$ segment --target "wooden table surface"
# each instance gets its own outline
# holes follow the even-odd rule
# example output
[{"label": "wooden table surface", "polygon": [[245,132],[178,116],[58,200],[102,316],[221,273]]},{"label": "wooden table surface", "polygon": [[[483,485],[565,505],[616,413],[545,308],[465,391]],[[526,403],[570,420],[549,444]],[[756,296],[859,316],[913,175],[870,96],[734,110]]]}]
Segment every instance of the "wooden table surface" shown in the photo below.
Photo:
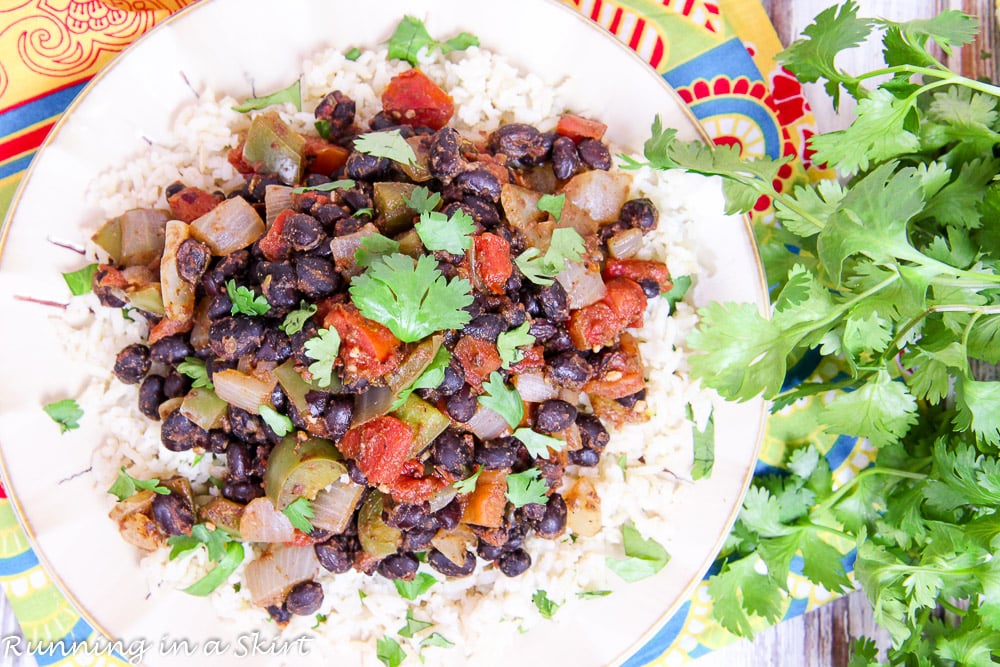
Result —
[{"label": "wooden table surface", "polygon": [[[869,605],[862,593],[856,592],[803,616],[784,621],[780,625],[758,634],[753,641],[741,640],[694,661],[692,667],[845,667],[849,658],[851,638],[864,635],[876,638],[881,646],[887,646],[887,635],[874,624]],[[858,0],[862,15],[901,20],[932,16],[945,9],[958,9],[979,17],[982,23],[980,42],[957,52],[947,62],[953,68],[973,77],[985,77],[996,81],[1000,54],[994,51],[997,34],[997,22],[993,0]],[[785,45],[794,40],[819,12],[834,3],[830,0],[761,0]],[[851,105],[844,105],[839,114],[834,112],[824,92],[817,86],[807,86],[807,95],[816,117],[819,131],[827,131],[841,127],[851,121]],[[879,49],[875,46],[861,47],[840,62],[849,71],[862,71],[879,62]],[[18,624],[7,601],[0,591],[0,638],[20,634]],[[0,655],[0,667],[33,667],[37,664],[32,658]]]}]

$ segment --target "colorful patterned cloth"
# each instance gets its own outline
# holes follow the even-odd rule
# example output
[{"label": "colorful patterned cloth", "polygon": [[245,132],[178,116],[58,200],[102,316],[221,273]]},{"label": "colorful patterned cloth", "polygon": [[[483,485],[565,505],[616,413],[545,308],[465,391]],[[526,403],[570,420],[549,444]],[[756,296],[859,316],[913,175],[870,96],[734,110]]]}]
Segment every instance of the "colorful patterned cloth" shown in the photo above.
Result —
[{"label": "colorful patterned cloth", "polygon": [[[779,173],[779,191],[810,166],[804,143],[816,130],[799,83],[773,60],[781,45],[758,0],[562,0],[601,25],[644,57],[680,94],[715,142],[740,146],[744,157],[793,155],[798,159]],[[133,40],[191,0],[0,0],[0,217],[7,209],[23,171],[63,110],[96,72]],[[65,647],[97,638],[97,633],[58,591],[35,556],[0,487],[0,582],[29,641],[62,641]],[[771,417],[757,474],[772,472],[785,458],[786,448],[812,444],[825,454],[838,482],[844,482],[870,463],[872,455],[862,442],[817,433],[812,404],[804,403]],[[627,666],[681,664],[734,639],[711,619],[711,601],[703,582],[693,596],[652,640],[627,661]],[[832,599],[832,595],[793,574],[786,617],[798,615]],[[39,665],[128,664],[118,658],[69,656],[56,652],[35,655]],[[754,214],[759,221],[769,220],[768,201],[761,199]],[[806,364],[798,369],[797,377],[820,372]]]}]

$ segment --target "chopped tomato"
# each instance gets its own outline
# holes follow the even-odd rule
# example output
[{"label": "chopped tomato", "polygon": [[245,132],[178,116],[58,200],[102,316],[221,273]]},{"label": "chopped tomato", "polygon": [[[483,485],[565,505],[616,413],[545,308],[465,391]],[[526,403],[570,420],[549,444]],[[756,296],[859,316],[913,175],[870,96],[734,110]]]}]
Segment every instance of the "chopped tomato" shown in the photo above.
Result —
[{"label": "chopped tomato", "polygon": [[307,163],[307,172],[329,176],[344,166],[350,153],[348,149],[337,145],[331,144],[321,139],[309,137],[306,142],[304,153]]},{"label": "chopped tomato", "polygon": [[598,121],[571,114],[565,114],[560,117],[556,129],[557,134],[571,138],[573,141],[578,142],[586,138],[600,140],[603,136],[608,126]]},{"label": "chopped tomato", "polygon": [[601,356],[595,377],[584,386],[584,391],[591,395],[611,399],[621,398],[632,395],[645,388],[644,375],[644,366],[635,339],[626,333],[621,336],[620,346],[616,349],[606,352]]},{"label": "chopped tomato", "polygon": [[245,143],[245,137],[239,141],[240,142],[227,153],[227,160],[240,174],[248,174],[253,172],[253,167],[243,159],[243,151]]},{"label": "chopped tomato", "polygon": [[477,391],[481,390],[483,381],[493,372],[501,369],[502,361],[496,346],[492,343],[467,335],[460,338],[456,344],[452,354],[458,359],[465,373],[466,381]]},{"label": "chopped tomato", "polygon": [[386,415],[373,419],[359,426],[349,429],[340,442],[338,446],[344,455],[354,459],[365,478],[373,485],[390,484],[399,477],[408,458],[413,437],[413,430],[399,419]]},{"label": "chopped tomato", "polygon": [[642,317],[647,304],[647,299],[641,287],[634,280],[627,278],[614,278],[606,282],[607,292],[602,300],[607,303],[624,327],[635,327],[642,326]]},{"label": "chopped tomato", "polygon": [[477,480],[475,489],[470,493],[463,514],[462,522],[478,526],[497,528],[503,525],[504,512],[506,508],[507,500],[506,495],[508,470],[482,470]]},{"label": "chopped tomato", "polygon": [[644,279],[651,279],[656,281],[660,288],[661,292],[669,291],[672,287],[669,271],[665,263],[649,260],[621,259],[609,258],[602,274],[606,281],[616,277],[628,278],[637,282]]},{"label": "chopped tomato", "polygon": [[382,95],[382,103],[384,111],[399,123],[412,126],[425,126],[438,131],[447,124],[455,111],[452,98],[418,69],[413,68],[392,78]]},{"label": "chopped tomato", "polygon": [[523,355],[522,359],[510,367],[511,372],[515,374],[521,373],[531,369],[543,368],[545,366],[544,349],[544,345],[535,345],[526,349],[522,348]]},{"label": "chopped tomato", "polygon": [[168,202],[171,212],[176,219],[189,223],[193,221],[212,210],[223,200],[221,196],[209,193],[199,188],[193,187],[186,187],[168,198]]},{"label": "chopped tomato", "polygon": [[374,379],[384,375],[397,367],[399,362],[398,352],[402,344],[385,326],[364,317],[356,307],[351,304],[333,304],[323,317],[324,327],[334,327],[340,336],[341,342],[339,357],[343,364],[345,377],[349,379]]},{"label": "chopped tomato", "polygon": [[307,534],[296,528],[294,531],[293,538],[290,542],[284,543],[293,546],[311,546],[321,541],[321,538],[314,538]]},{"label": "chopped tomato", "polygon": [[270,261],[277,261],[289,258],[291,249],[283,235],[284,225],[288,218],[294,215],[295,211],[291,209],[286,209],[280,212],[259,242],[259,247],[263,255]]},{"label": "chopped tomato", "polygon": [[512,273],[513,269],[511,258],[510,244],[503,237],[490,233],[483,233],[475,237],[473,247],[475,272],[479,282],[491,292],[498,295],[504,294],[506,284]]},{"label": "chopped tomato", "polygon": [[431,475],[424,475],[424,465],[416,459],[409,459],[404,464],[400,473],[394,481],[388,484],[390,494],[396,502],[417,504],[428,500],[438,492],[450,484],[453,480],[446,478],[436,471]]},{"label": "chopped tomato", "polygon": [[619,321],[609,305],[601,300],[597,302],[572,312],[567,327],[571,340],[576,348],[580,350],[588,350],[613,344],[622,329]]},{"label": "chopped tomato", "polygon": [[93,284],[98,287],[108,287],[124,289],[128,286],[128,281],[120,270],[108,264],[100,264],[94,275]]},{"label": "chopped tomato", "polygon": [[164,317],[151,328],[148,337],[148,343],[153,344],[166,337],[191,331],[194,325],[193,317],[185,320],[172,320]]}]

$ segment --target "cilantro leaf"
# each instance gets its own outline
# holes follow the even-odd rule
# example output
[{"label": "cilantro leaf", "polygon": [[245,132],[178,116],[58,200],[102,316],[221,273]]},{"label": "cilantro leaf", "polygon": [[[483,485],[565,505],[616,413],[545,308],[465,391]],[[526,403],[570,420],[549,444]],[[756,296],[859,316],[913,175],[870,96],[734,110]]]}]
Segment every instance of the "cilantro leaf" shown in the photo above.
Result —
[{"label": "cilantro leaf", "polygon": [[690,276],[686,275],[673,277],[671,289],[661,295],[669,304],[672,312],[675,308],[675,304],[683,300],[692,285],[692,280]]},{"label": "cilantro leaf", "polygon": [[452,354],[443,346],[438,349],[430,363],[411,385],[402,389],[390,409],[395,410],[402,406],[415,389],[434,389],[441,385],[444,379],[445,371],[451,360]]},{"label": "cilantro leaf", "polygon": [[979,381],[964,377],[957,383],[956,392],[959,408],[953,421],[955,428],[961,431],[971,430],[977,438],[995,446],[1000,444],[1000,421],[996,408],[1000,399],[1000,383],[993,381]]},{"label": "cilantro leaf", "polygon": [[520,362],[524,357],[524,352],[518,348],[534,345],[535,337],[529,333],[530,323],[526,321],[517,327],[500,333],[497,339],[497,346],[502,364],[502,368],[507,369],[513,364]]},{"label": "cilantro leaf", "polygon": [[643,537],[630,521],[622,526],[623,545],[626,557],[622,559],[606,558],[606,565],[613,571],[626,581],[633,582],[647,578],[656,574],[665,566],[671,558],[664,547],[651,538],[647,539]]},{"label": "cilantro leaf", "polygon": [[903,383],[893,381],[885,371],[880,371],[874,378],[855,391],[836,395],[822,412],[819,418],[835,432],[868,437],[876,447],[893,442],[904,435],[916,419],[917,403]]},{"label": "cilantro leaf", "polygon": [[564,270],[567,262],[574,262],[579,260],[584,250],[583,238],[576,231],[570,228],[560,228],[553,231],[549,248],[543,256],[537,248],[528,248],[515,258],[515,263],[527,279],[539,285],[552,285],[552,278]]},{"label": "cilantro leaf", "polygon": [[408,195],[404,193],[403,198],[406,205],[420,214],[429,213],[435,210],[441,202],[442,199],[440,193],[432,192],[425,186],[418,186]]},{"label": "cilantro leaf", "polygon": [[715,438],[714,413],[710,414],[704,429],[700,430],[695,427],[693,435],[694,461],[692,468],[692,479],[697,480],[710,477],[714,466],[715,458]]},{"label": "cilantro leaf", "polygon": [[612,590],[595,590],[591,591],[583,591],[576,593],[576,596],[581,599],[588,599],[595,598],[606,597],[612,594]]},{"label": "cilantro leaf", "polygon": [[223,530],[216,528],[211,528],[203,522],[193,525],[191,535],[175,535],[168,538],[167,542],[172,548],[169,555],[169,560],[173,560],[201,546],[205,547],[210,560],[218,562],[226,557],[226,546],[234,540]]},{"label": "cilantro leaf", "polygon": [[399,636],[407,638],[412,638],[418,633],[435,625],[431,622],[418,620],[414,618],[412,609],[408,609],[406,613],[406,624],[396,632]]},{"label": "cilantro leaf", "polygon": [[453,487],[460,493],[464,494],[473,492],[476,487],[477,481],[483,469],[480,465],[473,474],[466,478],[453,483]]},{"label": "cilantro leaf", "polygon": [[541,471],[537,468],[533,467],[519,473],[509,474],[506,479],[507,487],[505,497],[517,508],[530,504],[543,504],[547,502],[549,488],[547,483],[541,476]]},{"label": "cilantro leaf", "polygon": [[548,194],[543,194],[537,203],[536,208],[540,211],[548,213],[557,221],[560,220],[563,208],[565,204],[565,194],[554,195]]},{"label": "cilantro leaf", "polygon": [[354,187],[356,183],[353,179],[339,179],[333,181],[313,186],[296,187],[291,190],[292,193],[300,194],[308,191],[329,192],[339,189],[350,189]]},{"label": "cilantro leaf", "polygon": [[237,286],[234,279],[230,279],[226,284],[227,292],[232,302],[231,315],[242,314],[252,316],[258,316],[266,314],[270,309],[270,305],[263,295],[257,295],[251,290],[244,286]]},{"label": "cilantro leaf", "polygon": [[316,336],[309,339],[304,343],[305,354],[316,361],[307,368],[319,387],[329,387],[333,378],[333,367],[339,353],[341,340],[336,328],[331,328],[318,329]]},{"label": "cilantro leaf", "polygon": [[98,264],[94,263],[72,272],[64,273],[62,275],[72,295],[77,296],[89,293],[92,289],[93,278],[98,268]]},{"label": "cilantro leaf", "polygon": [[214,385],[209,379],[205,361],[196,357],[186,357],[184,361],[177,365],[177,371],[187,376],[193,380],[192,386],[195,388],[202,388],[213,389]]},{"label": "cilantro leaf", "polygon": [[300,332],[304,326],[306,321],[314,315],[317,311],[317,304],[308,304],[304,301],[302,301],[299,308],[288,313],[279,327],[279,329],[289,335],[293,335]]},{"label": "cilantro leaf", "polygon": [[424,572],[418,572],[414,578],[410,581],[405,581],[397,579],[392,581],[399,595],[405,599],[410,600],[415,600],[433,586],[438,580],[431,575]]},{"label": "cilantro leaf", "polygon": [[433,632],[420,642],[420,648],[431,647],[450,648],[455,646],[455,643],[449,640],[439,633],[437,632]]},{"label": "cilantro leaf", "polygon": [[531,456],[543,458],[550,458],[550,449],[556,451],[560,451],[565,444],[563,440],[553,437],[541,434],[529,428],[519,428],[513,432],[512,436],[523,443]]},{"label": "cilantro leaf", "polygon": [[411,165],[416,163],[416,156],[412,148],[401,135],[399,129],[393,130],[370,132],[358,136],[354,141],[354,149],[361,153],[389,159],[404,165]]},{"label": "cilantro leaf", "polygon": [[353,61],[357,61],[362,54],[361,48],[353,47],[344,53],[345,60]]},{"label": "cilantro leaf", "polygon": [[406,653],[395,639],[387,636],[383,636],[376,641],[376,657],[387,667],[399,667],[407,657]]},{"label": "cilantro leaf", "polygon": [[912,20],[901,23],[879,19],[878,24],[888,30],[884,40],[885,47],[884,54],[887,65],[897,65],[914,64],[933,65],[938,63],[927,51],[927,42],[933,39],[945,54],[951,55],[953,47],[973,43],[979,24],[975,18],[956,10],[945,10],[930,18]]},{"label": "cilantro leaf", "polygon": [[542,617],[550,620],[562,605],[549,599],[547,593],[544,589],[538,589],[532,596],[532,600]]},{"label": "cilantro leaf", "polygon": [[265,96],[249,98],[237,106],[232,107],[233,110],[242,113],[265,108],[269,106],[286,103],[290,103],[295,107],[297,111],[302,111],[301,85],[301,80],[297,80],[287,87]]},{"label": "cilantro leaf", "polygon": [[152,478],[148,480],[140,480],[129,474],[123,465],[120,470],[117,478],[107,492],[115,496],[121,501],[134,495],[139,491],[149,490],[161,495],[166,495],[170,493],[170,490],[160,485],[160,480],[156,478]]},{"label": "cilantro leaf", "polygon": [[783,614],[781,589],[772,578],[757,571],[758,557],[753,556],[726,563],[719,574],[712,576],[709,580],[708,591],[713,601],[713,614],[722,626],[731,632],[743,636],[752,635],[754,627],[750,618],[750,611],[772,622],[776,622]]},{"label": "cilantro leaf", "polygon": [[484,394],[480,395],[478,399],[479,404],[500,414],[511,428],[517,428],[524,416],[524,403],[516,389],[510,388],[504,383],[502,375],[495,370],[483,384]]},{"label": "cilantro leaf", "polygon": [[64,399],[49,404],[43,407],[44,412],[60,427],[60,433],[64,433],[79,428],[79,420],[83,417],[84,413],[75,399]]},{"label": "cilantro leaf", "polygon": [[282,437],[295,430],[294,424],[290,418],[278,412],[269,406],[265,405],[260,405],[258,409],[261,418],[271,429],[277,436]]},{"label": "cilantro leaf", "polygon": [[464,50],[470,47],[479,45],[478,39],[470,33],[463,32],[443,42],[438,41],[432,38],[421,20],[408,15],[401,20],[388,43],[388,58],[393,59],[403,59],[415,67],[419,64],[418,55],[421,50],[426,48],[428,52],[439,48],[443,54],[458,50]]},{"label": "cilantro leaf", "polygon": [[445,251],[458,256],[473,245],[471,236],[475,230],[475,224],[472,218],[462,210],[457,210],[450,216],[433,211],[421,213],[419,221],[413,226],[425,248],[431,251]]},{"label": "cilantro leaf", "polygon": [[355,253],[355,258],[359,267],[366,268],[370,266],[377,260],[385,256],[400,252],[400,243],[379,233],[373,233],[362,238],[360,246]]},{"label": "cilantro leaf", "polygon": [[290,503],[281,511],[290,521],[294,527],[302,532],[307,534],[312,532],[315,529],[310,520],[315,516],[314,511],[308,499],[300,497]]},{"label": "cilantro leaf", "polygon": [[352,300],[364,316],[389,328],[396,337],[405,342],[416,342],[440,330],[461,328],[471,320],[470,314],[464,309],[472,303],[471,286],[467,280],[457,278],[447,281],[438,269],[435,261],[431,256],[423,255],[415,262],[407,255],[393,254],[372,263],[365,273],[353,280],[350,289]]},{"label": "cilantro leaf", "polygon": [[239,541],[231,541],[226,544],[224,554],[215,567],[200,579],[182,590],[188,594],[202,597],[207,596],[228,580],[230,576],[234,573],[245,558],[244,546]]}]

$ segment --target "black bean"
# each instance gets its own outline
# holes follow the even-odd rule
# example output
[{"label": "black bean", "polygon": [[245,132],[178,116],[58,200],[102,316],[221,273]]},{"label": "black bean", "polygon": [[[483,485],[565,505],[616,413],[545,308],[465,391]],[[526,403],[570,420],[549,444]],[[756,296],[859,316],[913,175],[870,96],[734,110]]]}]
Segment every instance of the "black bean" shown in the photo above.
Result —
[{"label": "black bean", "polygon": [[552,137],[547,137],[534,127],[530,125],[518,123],[511,123],[499,127],[489,136],[487,144],[488,150],[494,153],[501,153],[514,160],[520,161],[526,164],[539,164],[544,160],[552,144]]},{"label": "black bean", "polygon": [[449,396],[453,395],[461,389],[465,382],[465,376],[464,369],[458,360],[453,357],[445,369],[442,382],[436,389],[437,393],[442,396]]},{"label": "black bean", "polygon": [[338,90],[335,90],[325,96],[317,106],[313,115],[319,120],[323,120],[328,123],[329,133],[328,138],[336,138],[346,133],[354,123],[356,111],[356,104],[350,97]]},{"label": "black bean", "polygon": [[209,306],[207,313],[209,319],[213,321],[232,315],[232,308],[233,304],[231,299],[225,290],[210,299]]},{"label": "black bean", "polygon": [[554,337],[545,343],[544,347],[546,355],[552,355],[575,350],[573,342],[567,330],[560,328]]},{"label": "black bean", "polygon": [[233,441],[228,447],[226,451],[228,478],[230,482],[242,482],[246,481],[250,478],[253,465],[253,456],[249,446],[243,442],[237,441]]},{"label": "black bean", "polygon": [[468,384],[464,384],[461,389],[451,396],[447,398],[445,405],[445,409],[449,416],[455,421],[463,423],[467,422],[474,416],[477,406],[478,400],[476,395]]},{"label": "black bean", "polygon": [[477,554],[482,558],[486,560],[495,560],[505,553],[502,548],[480,540],[477,546]]},{"label": "black bean", "polygon": [[630,200],[625,202],[620,210],[619,219],[626,225],[631,228],[637,228],[643,231],[651,231],[657,227],[659,213],[652,201],[646,198],[639,198]]},{"label": "black bean", "polygon": [[474,453],[474,461],[487,469],[496,470],[511,468],[517,460],[517,447],[502,440],[492,440],[487,442],[478,444],[475,448]]},{"label": "black bean", "polygon": [[221,430],[211,430],[209,433],[209,451],[216,454],[222,454],[226,452],[232,440],[226,432]]},{"label": "black bean", "polygon": [[434,178],[447,179],[455,176],[461,167],[459,149],[459,134],[454,128],[445,127],[435,133],[429,145],[428,160],[428,167],[431,174]]},{"label": "black bean", "polygon": [[309,215],[301,213],[296,213],[287,218],[283,227],[281,236],[292,248],[298,251],[306,251],[316,248],[326,237],[323,227],[317,219]]},{"label": "black bean", "polygon": [[463,514],[463,508],[461,503],[456,498],[439,510],[433,515],[440,529],[447,531],[452,530],[458,526],[461,521]]},{"label": "black bean", "polygon": [[638,282],[644,293],[649,300],[657,297],[661,295],[660,285],[658,281],[652,278],[641,278]]},{"label": "black bean", "polygon": [[586,447],[583,447],[579,449],[570,451],[568,457],[569,462],[575,465],[586,467],[592,467],[598,465],[600,458],[600,454],[594,450]]},{"label": "black bean", "polygon": [[631,409],[640,401],[646,400],[646,389],[641,389],[641,390],[630,395],[615,399],[617,403],[627,408]]},{"label": "black bean", "polygon": [[301,298],[296,285],[297,281],[295,267],[289,262],[267,262],[260,266],[261,274],[260,281],[262,294],[273,308],[280,309],[295,309],[299,304]]},{"label": "black bean", "polygon": [[462,332],[480,340],[495,343],[500,333],[506,330],[505,323],[499,315],[491,314],[484,314],[475,318],[467,324]]},{"label": "black bean", "polygon": [[593,366],[581,355],[574,351],[567,351],[559,354],[549,360],[548,377],[557,385],[573,389],[581,389],[594,375]]},{"label": "black bean", "polygon": [[541,537],[548,539],[554,539],[560,536],[565,532],[567,519],[567,506],[562,496],[557,493],[553,493],[546,504],[544,514],[535,526],[536,533]]},{"label": "black bean", "polygon": [[535,318],[531,323],[529,327],[529,333],[534,336],[537,342],[543,343],[554,337],[558,331],[558,326],[546,318]]},{"label": "black bean", "polygon": [[353,556],[342,548],[336,540],[331,540],[326,542],[320,543],[315,545],[314,550],[319,561],[322,567],[329,571],[337,574],[341,574],[350,570],[353,564]]},{"label": "black bean", "polygon": [[178,398],[186,395],[189,390],[192,381],[186,376],[176,372],[171,372],[164,378],[163,389],[166,398]]},{"label": "black bean", "polygon": [[176,365],[183,361],[187,357],[193,355],[194,351],[189,342],[186,335],[181,334],[164,337],[152,344],[149,350],[151,359],[158,362],[170,365]]},{"label": "black bean", "polygon": [[138,343],[133,343],[121,350],[116,357],[114,368],[114,373],[121,382],[128,384],[138,384],[145,376],[151,367],[150,354],[150,349],[145,345]]},{"label": "black bean", "polygon": [[538,431],[544,433],[554,433],[567,428],[576,420],[578,410],[568,402],[557,399],[542,401],[536,410],[534,427]]},{"label": "black bean", "polygon": [[332,263],[325,259],[317,257],[302,257],[297,260],[295,268],[297,281],[296,286],[305,296],[311,299],[319,299],[333,294],[341,285],[340,275],[336,272]]},{"label": "black bean", "polygon": [[277,605],[271,605],[265,608],[270,617],[280,626],[287,624],[291,619],[292,615],[285,607],[284,605],[279,606]]},{"label": "black bean", "polygon": [[164,377],[157,375],[148,375],[142,382],[139,388],[138,399],[138,405],[141,412],[150,419],[157,421],[160,419],[158,409],[160,405],[166,398],[164,391]]},{"label": "black bean", "polygon": [[264,327],[257,319],[246,317],[224,317],[212,323],[209,329],[209,344],[212,351],[220,360],[230,361],[237,360],[242,357],[252,355],[259,347],[263,339]]},{"label": "black bean", "polygon": [[569,313],[568,298],[564,288],[559,282],[555,281],[552,284],[541,287],[538,291],[538,298],[543,311],[548,318],[554,322],[564,322],[569,320]]},{"label": "black bean", "polygon": [[291,342],[287,334],[277,329],[268,328],[265,332],[263,339],[255,355],[258,360],[265,361],[272,361],[280,364],[289,358],[293,352]]},{"label": "black bean", "polygon": [[572,177],[580,167],[580,157],[575,143],[572,139],[562,136],[554,140],[552,147],[552,165],[554,174],[558,179],[566,180]]},{"label": "black bean", "polygon": [[211,252],[207,245],[192,238],[187,238],[178,246],[176,253],[176,269],[180,278],[191,285],[196,285],[206,270],[211,259]]},{"label": "black bean", "polygon": [[323,588],[317,581],[306,581],[298,584],[291,589],[286,597],[285,604],[287,611],[293,614],[303,616],[311,615],[319,610],[322,604],[324,597]]},{"label": "black bean", "polygon": [[496,204],[483,197],[468,195],[463,197],[460,201],[453,203],[471,216],[475,222],[485,227],[491,228],[495,226],[500,222],[501,216]]},{"label": "black bean", "polygon": [[477,562],[475,555],[470,552],[466,551],[463,563],[460,565],[453,562],[441,552],[436,549],[432,549],[428,554],[428,564],[433,568],[445,576],[459,578],[469,576],[474,572]]},{"label": "black bean", "polygon": [[457,475],[463,475],[472,461],[473,447],[473,442],[471,434],[461,434],[456,430],[448,428],[437,437],[432,444],[431,453],[431,459],[435,466]]},{"label": "black bean", "polygon": [[328,433],[328,437],[335,442],[339,441],[344,435],[350,427],[351,421],[353,417],[353,401],[348,397],[337,396],[329,400],[324,418]]},{"label": "black bean", "polygon": [[499,179],[489,171],[483,168],[475,168],[461,173],[455,179],[455,183],[463,192],[495,202],[499,201],[501,190],[501,185]]},{"label": "black bean", "polygon": [[267,185],[284,185],[276,174],[268,174],[254,173],[247,179],[247,188],[251,199],[261,202],[265,200]]},{"label": "black bean", "polygon": [[576,420],[579,429],[583,446],[598,452],[602,452],[610,440],[610,436],[606,428],[598,417],[594,415],[583,413],[579,413]]},{"label": "black bean", "polygon": [[338,221],[350,216],[350,213],[342,207],[338,205],[330,203],[322,203],[312,207],[310,212],[326,229],[330,229]]},{"label": "black bean", "polygon": [[367,486],[368,484],[366,477],[361,471],[356,462],[352,459],[346,459],[345,464],[350,480],[356,484]]},{"label": "black bean", "polygon": [[523,528],[517,527],[518,528],[513,528],[508,531],[507,539],[502,548],[504,552],[512,552],[523,547],[525,533]]},{"label": "black bean", "polygon": [[250,253],[245,250],[240,250],[223,257],[213,269],[225,278],[232,278],[242,273],[248,268],[250,260]]},{"label": "black bean", "polygon": [[406,553],[399,553],[390,555],[382,559],[378,564],[378,572],[388,579],[409,581],[413,579],[419,566],[419,562],[412,554]]},{"label": "black bean", "polygon": [[424,550],[430,545],[431,541],[438,532],[438,528],[426,528],[418,527],[403,532],[402,548],[408,551],[420,551]]},{"label": "black bean", "polygon": [[430,513],[429,507],[427,503],[398,503],[390,509],[386,511],[385,521],[388,526],[404,530],[408,530],[422,525],[429,519]]},{"label": "black bean", "polygon": [[256,498],[265,496],[264,490],[259,483],[251,482],[228,482],[223,485],[221,491],[222,495],[227,499],[243,504],[247,504]]},{"label": "black bean", "polygon": [[346,174],[349,179],[361,179],[372,180],[377,179],[387,174],[391,163],[388,159],[354,151],[349,156],[346,163]]},{"label": "black bean", "polygon": [[175,410],[166,416],[161,427],[161,441],[166,449],[177,452],[186,451],[196,447],[207,449],[209,445],[209,432],[203,429],[185,416],[179,410]]},{"label": "black bean", "polygon": [[577,146],[577,150],[583,163],[592,169],[601,170],[608,170],[612,165],[611,155],[606,145],[601,141],[591,138],[583,138]]},{"label": "black bean", "polygon": [[164,193],[166,198],[168,199],[183,190],[187,187],[183,182],[179,181],[175,181],[166,187]]},{"label": "black bean", "polygon": [[266,442],[263,420],[259,416],[232,405],[228,406],[228,416],[231,432],[233,436],[242,441],[251,444],[260,444]]},{"label": "black bean", "polygon": [[155,494],[152,504],[152,518],[167,535],[175,535],[190,534],[195,521],[194,511],[182,496],[173,492],[167,494]]},{"label": "black bean", "polygon": [[496,561],[498,568],[505,576],[512,577],[518,576],[526,571],[531,565],[531,557],[523,548],[519,548],[512,551],[506,552],[499,557]]}]

